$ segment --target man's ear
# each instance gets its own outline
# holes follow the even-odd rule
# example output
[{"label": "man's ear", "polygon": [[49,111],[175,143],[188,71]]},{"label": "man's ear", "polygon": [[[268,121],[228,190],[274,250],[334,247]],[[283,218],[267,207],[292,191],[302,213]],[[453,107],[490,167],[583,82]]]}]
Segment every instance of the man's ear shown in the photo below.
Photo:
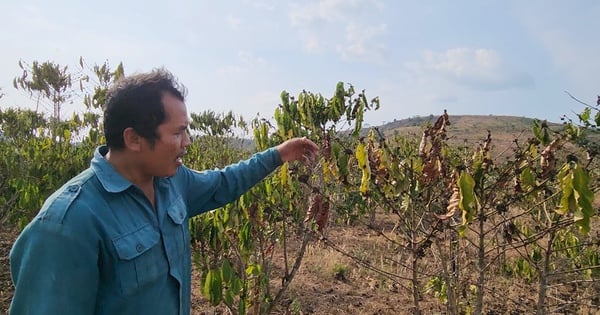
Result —
[{"label": "man's ear", "polygon": [[129,150],[136,151],[136,152],[141,150],[142,142],[142,137],[131,127],[127,127],[123,132],[123,136],[125,147]]}]

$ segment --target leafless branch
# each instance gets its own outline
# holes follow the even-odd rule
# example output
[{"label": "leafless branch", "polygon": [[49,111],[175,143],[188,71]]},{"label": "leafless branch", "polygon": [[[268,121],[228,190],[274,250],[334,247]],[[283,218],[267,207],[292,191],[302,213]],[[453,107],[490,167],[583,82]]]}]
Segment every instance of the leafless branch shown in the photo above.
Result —
[{"label": "leafless branch", "polygon": [[575,97],[570,93],[568,91],[564,91],[570,98],[583,105],[590,108],[595,109],[595,107],[584,102],[580,100]]}]

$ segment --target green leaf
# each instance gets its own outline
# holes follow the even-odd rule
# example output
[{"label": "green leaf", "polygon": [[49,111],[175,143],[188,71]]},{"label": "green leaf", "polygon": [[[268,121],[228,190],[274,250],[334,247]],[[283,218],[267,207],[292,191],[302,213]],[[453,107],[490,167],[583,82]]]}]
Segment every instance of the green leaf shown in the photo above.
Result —
[{"label": "green leaf", "polygon": [[541,140],[542,145],[547,145],[551,142],[549,133],[547,128],[543,128],[543,136]]},{"label": "green leaf", "polygon": [[240,228],[238,236],[241,244],[241,247],[244,248],[249,249],[251,240],[251,225],[250,221],[248,221]]},{"label": "green leaf", "polygon": [[548,145],[550,142],[550,138],[549,134],[548,129],[545,125],[546,124],[540,124],[539,120],[535,119],[534,122],[533,132],[535,137],[540,141],[543,146]]},{"label": "green leaf", "polygon": [[578,116],[582,123],[583,121],[584,123],[589,121],[591,117],[591,111],[589,107],[586,107]]},{"label": "green leaf", "polygon": [[211,284],[213,280],[213,276],[214,272],[212,271],[208,271],[208,272],[205,279],[202,292],[206,297],[209,297],[211,293]]},{"label": "green leaf", "polygon": [[246,299],[240,299],[239,302],[238,310],[239,314],[246,314],[247,310],[247,304],[245,300]]},{"label": "green leaf", "polygon": [[222,300],[222,282],[219,270],[210,270],[207,274],[205,282],[203,288],[203,294],[208,298],[212,305],[218,305]]},{"label": "green leaf", "polygon": [[221,269],[222,277],[222,278],[225,283],[229,283],[233,281],[237,277],[235,273],[235,272],[231,266],[230,262],[226,259],[223,262]]},{"label": "green leaf", "polygon": [[594,215],[595,211],[592,205],[594,198],[594,194],[589,187],[589,177],[585,170],[579,165],[575,165],[572,171],[573,173],[573,178],[572,185],[573,183],[574,196],[577,202],[577,210],[574,214],[574,220],[582,233],[588,233],[590,229],[590,217]]},{"label": "green leaf", "polygon": [[236,295],[240,293],[242,289],[242,283],[243,285],[242,279],[241,279],[237,277],[233,280],[232,279],[230,290]]},{"label": "green leaf", "polygon": [[532,251],[531,256],[532,260],[536,263],[538,263],[542,260],[542,256],[543,257],[540,249],[538,248],[536,248]]},{"label": "green leaf", "polygon": [[289,105],[289,93],[287,91],[283,90],[280,94],[280,98],[282,102],[282,105],[284,109],[287,109]]},{"label": "green leaf", "polygon": [[539,122],[540,121],[536,119],[532,122],[534,123],[533,130],[532,130],[534,135],[537,139],[541,141],[542,139],[542,131],[541,126]]},{"label": "green leaf", "polygon": [[561,193],[562,191],[561,199],[559,203],[559,207],[555,210],[558,214],[562,215],[566,214],[569,210],[572,203],[573,195],[573,181],[572,174],[570,169],[569,164],[565,164],[561,169],[557,177],[559,182]]},{"label": "green leaf", "polygon": [[223,298],[224,303],[229,306],[233,305],[234,299],[234,295],[232,291],[230,290],[226,290],[224,295]]},{"label": "green leaf", "polygon": [[589,176],[585,170],[580,165],[576,165],[573,169],[573,188],[577,191],[579,195],[579,199],[587,203],[586,208],[589,204],[589,208],[591,208],[591,204],[594,198],[594,194],[589,187]]},{"label": "green leaf", "polygon": [[362,128],[363,118],[365,108],[365,104],[361,101],[359,101],[354,110],[353,110],[356,114],[354,118],[355,120],[355,126],[353,134],[354,136],[358,136]]},{"label": "green leaf", "polygon": [[482,151],[478,151],[474,153],[473,158],[472,166],[473,172],[474,173],[473,177],[476,182],[481,182],[482,179],[484,174],[483,163],[483,153]]},{"label": "green leaf", "polygon": [[558,177],[562,194],[560,202],[556,212],[562,215],[572,211],[574,222],[582,233],[588,233],[590,229],[590,219],[595,213],[593,206],[594,194],[589,187],[589,176],[583,168],[575,162],[571,162],[564,165],[559,172]]},{"label": "green leaf", "polygon": [[524,168],[520,175],[520,180],[521,184],[527,187],[534,187],[536,184],[536,177],[534,173],[532,172],[530,168],[526,167],[527,168]]}]

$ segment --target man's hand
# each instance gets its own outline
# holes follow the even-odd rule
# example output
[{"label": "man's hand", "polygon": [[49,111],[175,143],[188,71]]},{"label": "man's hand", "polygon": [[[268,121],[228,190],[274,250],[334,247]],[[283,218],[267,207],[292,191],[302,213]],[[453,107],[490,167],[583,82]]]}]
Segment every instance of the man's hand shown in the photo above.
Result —
[{"label": "man's hand", "polygon": [[314,163],[318,156],[319,148],[315,143],[305,137],[300,138],[296,138],[290,139],[278,145],[276,148],[278,151],[283,162],[300,161],[306,164],[310,165]]}]

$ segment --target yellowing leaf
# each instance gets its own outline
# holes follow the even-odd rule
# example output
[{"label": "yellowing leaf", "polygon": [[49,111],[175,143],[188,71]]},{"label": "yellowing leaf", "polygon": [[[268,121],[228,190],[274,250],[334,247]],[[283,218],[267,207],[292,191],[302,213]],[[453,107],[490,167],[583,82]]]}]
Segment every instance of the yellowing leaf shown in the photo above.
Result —
[{"label": "yellowing leaf", "polygon": [[355,156],[357,160],[359,166],[362,172],[361,184],[359,189],[362,194],[366,194],[369,190],[369,186],[371,174],[368,157],[368,153],[365,145],[361,142],[359,142],[355,150]]},{"label": "yellowing leaf", "polygon": [[460,191],[460,201],[459,206],[463,211],[463,225],[468,223],[472,221],[476,210],[476,198],[474,192],[475,182],[471,175],[466,172],[462,172],[459,178],[458,183]]},{"label": "yellowing leaf", "polygon": [[289,185],[288,181],[289,177],[288,172],[288,163],[285,163],[281,166],[280,171],[280,175],[281,185],[285,187]]},{"label": "yellowing leaf", "polygon": [[366,147],[363,142],[359,142],[357,145],[355,152],[355,156],[358,162],[359,167],[362,169],[367,167],[368,161],[368,157]]}]

